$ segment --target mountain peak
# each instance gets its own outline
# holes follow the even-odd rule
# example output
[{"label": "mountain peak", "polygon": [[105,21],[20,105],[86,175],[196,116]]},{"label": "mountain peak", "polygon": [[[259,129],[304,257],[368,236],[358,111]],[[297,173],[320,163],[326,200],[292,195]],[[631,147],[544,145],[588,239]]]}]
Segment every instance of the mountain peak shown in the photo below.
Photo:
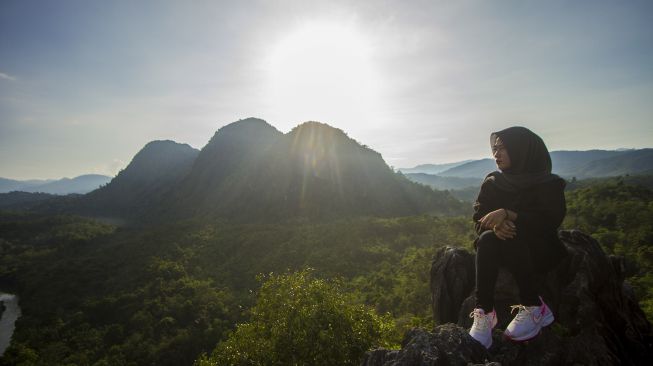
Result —
[{"label": "mountain peak", "polygon": [[307,121],[293,128],[286,136],[292,140],[292,146],[293,151],[316,152],[324,154],[330,152],[343,152],[346,150],[354,151],[365,148],[356,141],[352,139],[342,130],[331,126],[325,123],[313,121]]},{"label": "mountain peak", "polygon": [[128,166],[117,175],[109,184],[98,189],[83,197],[79,205],[78,210],[85,213],[109,215],[115,214],[127,216],[135,216],[146,212],[152,203],[161,201],[164,194],[177,185],[182,178],[186,176],[199,152],[187,144],[182,144],[169,140],[158,140],[147,143],[134,157]]},{"label": "mountain peak", "polygon": [[140,150],[142,151],[147,149],[156,148],[177,148],[190,147],[190,145],[176,142],[172,140],[154,140],[149,142]]},{"label": "mountain peak", "polygon": [[316,121],[307,121],[300,124],[293,128],[289,133],[291,135],[309,133],[328,133],[336,135],[340,135],[347,138],[347,134],[342,130],[325,123],[320,122]]},{"label": "mountain peak", "polygon": [[187,144],[183,144],[170,140],[156,140],[148,143],[135,155],[131,162],[124,171],[131,171],[135,170],[148,172],[156,175],[161,168],[166,168],[171,164],[175,164],[179,159],[183,160],[194,159],[198,151]]},{"label": "mountain peak", "polygon": [[220,133],[231,133],[241,131],[249,132],[258,131],[272,131],[279,132],[276,128],[267,122],[265,120],[253,117],[250,117],[245,119],[241,119],[223,126],[216,132],[216,136]]},{"label": "mountain peak", "polygon": [[223,153],[225,148],[229,150],[247,148],[247,145],[253,145],[266,144],[283,135],[282,133],[273,126],[261,119],[251,117],[251,118],[242,119],[225,125],[218,129],[205,147],[202,149],[201,156],[212,155],[219,151]]}]

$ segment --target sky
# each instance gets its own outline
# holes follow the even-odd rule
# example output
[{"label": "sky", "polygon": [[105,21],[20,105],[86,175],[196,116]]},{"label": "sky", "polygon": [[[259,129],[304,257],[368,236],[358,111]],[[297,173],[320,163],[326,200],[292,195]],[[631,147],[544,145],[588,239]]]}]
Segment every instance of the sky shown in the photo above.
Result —
[{"label": "sky", "polygon": [[220,127],[246,117],[260,117],[284,133],[304,121],[319,121],[341,129],[354,139],[381,153],[387,163],[398,169],[426,163],[442,163],[490,157],[489,133],[514,125],[526,126],[542,137],[551,151],[653,147],[653,1],[555,1],[470,1],[309,1],[200,1],[0,0],[0,177],[15,179],[49,179],[91,174],[116,175],[145,144],[153,140],[172,140],[201,149]]}]

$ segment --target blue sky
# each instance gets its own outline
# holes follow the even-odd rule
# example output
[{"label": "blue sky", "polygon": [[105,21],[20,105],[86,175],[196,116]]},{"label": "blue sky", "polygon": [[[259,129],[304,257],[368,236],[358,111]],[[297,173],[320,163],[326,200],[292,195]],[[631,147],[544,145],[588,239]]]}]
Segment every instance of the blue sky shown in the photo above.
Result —
[{"label": "blue sky", "polygon": [[0,5],[0,177],[19,179],[71,177],[87,173],[116,174],[149,140],[172,139],[201,149],[220,126],[251,116],[262,118],[284,132],[307,120],[317,120],[342,129],[352,137],[381,153],[388,164],[405,168],[424,163],[440,163],[489,156],[489,133],[519,123],[541,135],[551,150],[577,150],[652,147],[653,130],[653,1],[110,1],[64,1],[1,0]]}]

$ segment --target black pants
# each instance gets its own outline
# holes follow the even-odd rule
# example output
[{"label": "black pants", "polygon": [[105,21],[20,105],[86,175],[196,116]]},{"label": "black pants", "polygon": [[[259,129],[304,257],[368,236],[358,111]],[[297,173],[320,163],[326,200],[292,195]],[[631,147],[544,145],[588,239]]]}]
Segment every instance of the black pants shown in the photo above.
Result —
[{"label": "black pants", "polygon": [[493,231],[489,230],[482,233],[477,242],[476,263],[476,290],[477,306],[488,312],[494,310],[494,293],[499,267],[506,267],[515,279],[518,286],[521,305],[530,306],[540,305],[535,273],[528,243],[521,241],[517,238],[505,240],[498,239]]}]

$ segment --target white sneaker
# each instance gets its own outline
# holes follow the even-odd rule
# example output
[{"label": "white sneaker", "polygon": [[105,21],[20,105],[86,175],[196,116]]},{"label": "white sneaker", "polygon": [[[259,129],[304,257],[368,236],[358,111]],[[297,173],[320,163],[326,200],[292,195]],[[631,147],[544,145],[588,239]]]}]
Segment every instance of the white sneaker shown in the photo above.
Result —
[{"label": "white sneaker", "polygon": [[480,308],[475,308],[472,313],[469,314],[470,318],[474,318],[474,321],[469,333],[473,338],[485,347],[489,349],[492,344],[492,329],[497,323],[496,311],[485,314],[484,310]]},{"label": "white sneaker", "polygon": [[508,326],[504,332],[505,336],[514,341],[523,341],[531,339],[538,335],[542,327],[547,326],[553,322],[554,317],[548,306],[540,299],[543,303],[539,306],[532,306],[528,307],[521,305],[515,305],[511,306],[512,310],[519,309],[518,313]]}]

